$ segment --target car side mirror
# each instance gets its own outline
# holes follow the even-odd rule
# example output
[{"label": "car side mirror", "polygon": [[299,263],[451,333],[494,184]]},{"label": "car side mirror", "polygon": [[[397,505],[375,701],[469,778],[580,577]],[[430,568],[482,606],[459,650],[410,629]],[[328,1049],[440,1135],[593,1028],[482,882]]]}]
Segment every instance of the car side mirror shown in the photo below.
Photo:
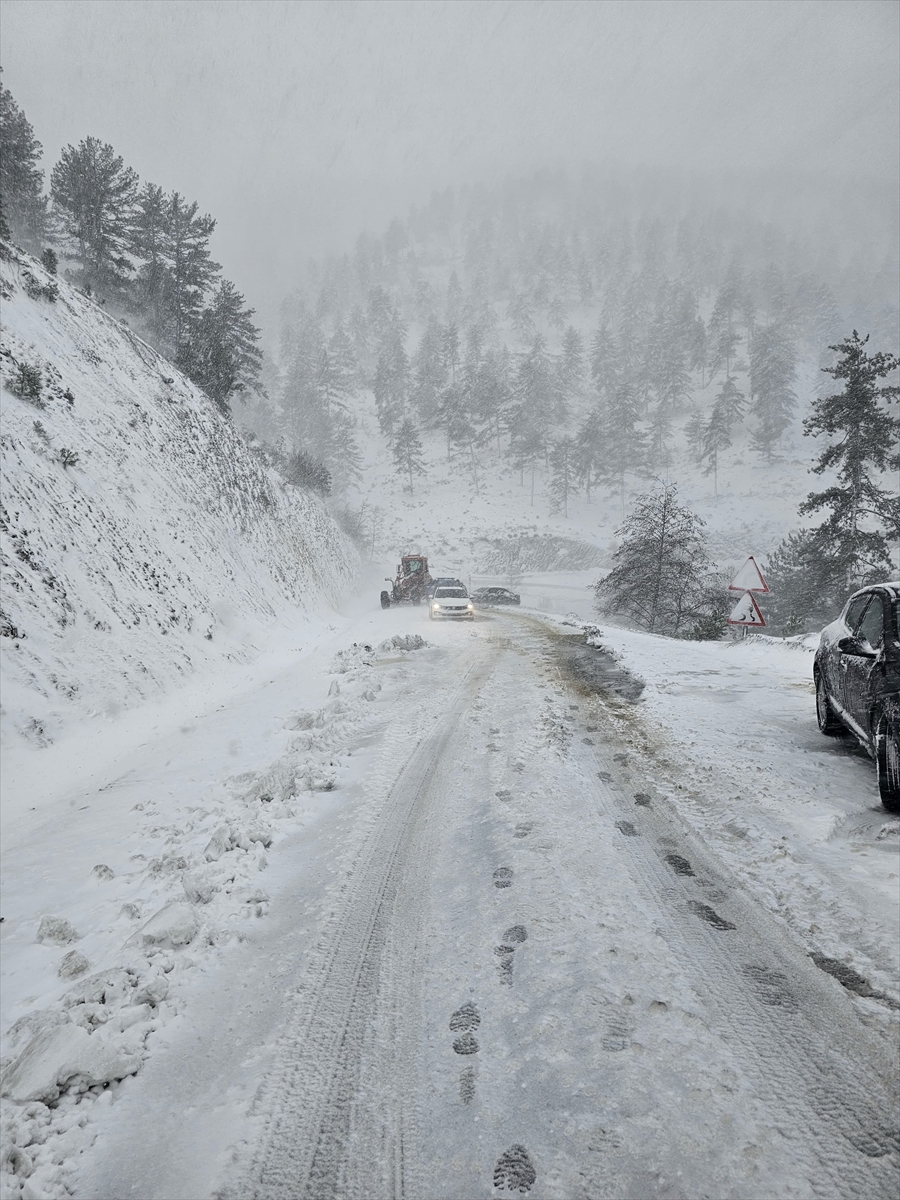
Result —
[{"label": "car side mirror", "polygon": [[849,636],[839,640],[837,647],[841,653],[869,659],[873,659],[877,657],[876,653],[854,636]]}]

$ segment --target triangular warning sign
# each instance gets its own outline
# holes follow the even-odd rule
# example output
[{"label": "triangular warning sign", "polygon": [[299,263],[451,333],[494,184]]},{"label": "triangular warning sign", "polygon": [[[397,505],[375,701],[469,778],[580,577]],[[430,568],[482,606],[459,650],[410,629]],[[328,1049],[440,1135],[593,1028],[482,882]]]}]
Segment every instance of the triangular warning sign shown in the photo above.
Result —
[{"label": "triangular warning sign", "polygon": [[727,623],[751,627],[765,627],[766,623],[752,593],[747,591],[738,602],[727,619]]},{"label": "triangular warning sign", "polygon": [[770,590],[753,556],[750,556],[730,584],[728,590],[735,591],[743,591],[765,593],[769,593]]}]

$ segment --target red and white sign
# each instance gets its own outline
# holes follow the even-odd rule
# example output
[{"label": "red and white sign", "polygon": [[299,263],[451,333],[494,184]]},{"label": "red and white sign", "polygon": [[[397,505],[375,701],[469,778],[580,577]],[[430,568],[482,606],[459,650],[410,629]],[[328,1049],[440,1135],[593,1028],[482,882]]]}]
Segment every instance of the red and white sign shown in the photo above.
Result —
[{"label": "red and white sign", "polygon": [[753,556],[750,556],[729,585],[728,591],[769,593],[770,590]]},{"label": "red and white sign", "polygon": [[746,591],[736,605],[727,619],[728,624],[759,628],[765,627],[766,623],[751,591]]}]

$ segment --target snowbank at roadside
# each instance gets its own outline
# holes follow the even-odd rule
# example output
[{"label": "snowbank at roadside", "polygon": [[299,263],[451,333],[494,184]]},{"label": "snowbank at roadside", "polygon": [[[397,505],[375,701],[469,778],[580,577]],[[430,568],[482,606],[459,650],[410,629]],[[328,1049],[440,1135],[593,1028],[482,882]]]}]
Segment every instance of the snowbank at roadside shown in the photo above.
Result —
[{"label": "snowbank at roadside", "polygon": [[[6,883],[3,934],[4,998],[0,1198],[64,1197],[78,1156],[93,1139],[95,1118],[114,1098],[122,1080],[139,1071],[158,1045],[158,1035],[183,1010],[185,986],[268,913],[270,860],[289,841],[331,809],[361,769],[352,755],[371,727],[383,722],[383,691],[409,655],[428,650],[423,637],[397,625],[409,614],[378,614],[381,641],[350,643],[346,633],[322,625],[298,647],[297,631],[248,668],[244,685],[228,690],[219,679],[208,688],[205,712],[191,687],[175,693],[167,704],[176,719],[156,728],[157,715],[147,708],[145,742],[102,764],[103,785],[85,788],[80,807],[71,806],[75,789],[59,770],[35,814],[19,811],[4,853]],[[71,741],[30,756],[76,756]],[[228,775],[228,756],[240,770]]]},{"label": "snowbank at roadside", "polygon": [[[76,289],[48,275],[35,260],[4,245],[0,265],[3,311],[2,381],[4,510],[1,534],[3,582],[4,736],[46,746],[73,719],[116,711],[162,693],[196,671],[226,659],[247,660],[264,629],[333,602],[356,570],[356,554],[317,497],[288,485],[262,463],[207,397],[167,361]],[[40,376],[23,386],[23,368]]]}]

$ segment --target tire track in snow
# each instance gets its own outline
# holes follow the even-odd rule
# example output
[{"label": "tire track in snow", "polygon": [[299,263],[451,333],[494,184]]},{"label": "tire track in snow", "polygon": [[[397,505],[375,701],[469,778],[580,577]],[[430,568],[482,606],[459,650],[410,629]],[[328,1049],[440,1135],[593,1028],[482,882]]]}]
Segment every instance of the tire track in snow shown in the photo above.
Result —
[{"label": "tire track in snow", "polygon": [[237,1171],[238,1178],[218,1193],[228,1200],[320,1200],[365,1194],[397,1196],[423,1194],[414,1181],[416,1167],[403,1152],[414,1125],[416,1006],[422,897],[427,893],[434,832],[428,817],[428,800],[441,791],[444,763],[452,761],[461,715],[492,669],[496,651],[479,642],[454,696],[431,732],[408,757],[408,746],[396,747],[406,762],[389,793],[384,808],[348,881],[340,908],[319,942],[318,953],[306,972],[294,1018],[282,1042],[280,1071],[261,1090],[254,1115],[262,1134]]},{"label": "tire track in snow", "polygon": [[[790,944],[768,915],[682,826],[677,815],[658,804],[645,804],[639,831],[627,817],[633,816],[635,801],[615,787],[604,768],[620,736],[608,721],[606,754],[585,748],[597,803],[591,810],[601,832],[618,829],[621,848],[645,897],[659,905],[660,930],[715,1017],[715,1025],[748,1077],[766,1097],[784,1137],[789,1140],[816,1197],[893,1197],[896,1193],[900,1138],[893,1119],[897,1103],[886,1084],[891,1066],[853,1013],[822,982],[802,952]],[[723,917],[707,903],[710,898],[725,911]],[[610,698],[610,707],[621,708],[621,700]],[[608,698],[601,698],[601,720]],[[679,880],[673,887],[673,867]]]}]

